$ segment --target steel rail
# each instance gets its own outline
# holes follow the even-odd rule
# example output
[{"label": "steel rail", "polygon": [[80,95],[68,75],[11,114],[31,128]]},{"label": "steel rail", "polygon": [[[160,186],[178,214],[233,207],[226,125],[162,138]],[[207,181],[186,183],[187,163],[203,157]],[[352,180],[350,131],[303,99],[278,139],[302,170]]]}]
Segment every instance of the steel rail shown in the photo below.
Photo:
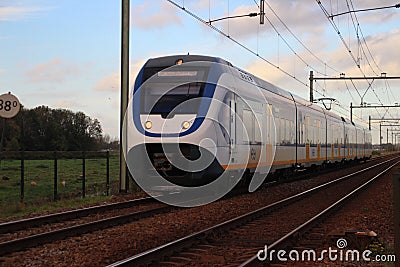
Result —
[{"label": "steel rail", "polygon": [[96,231],[114,226],[128,223],[159,214],[165,213],[177,208],[178,207],[164,205],[166,206],[155,208],[150,210],[142,211],[124,215],[116,216],[91,222],[73,226],[38,234],[0,243],[0,256],[2,256],[14,252],[24,250],[24,249],[64,239],[68,237],[76,236],[87,233]]},{"label": "steel rail", "polygon": [[112,210],[132,207],[132,205],[140,205],[145,203],[154,201],[154,198],[150,197],[144,197],[146,198],[141,198],[127,201],[102,205],[79,209],[62,212],[46,215],[18,220],[0,223],[0,234],[3,234],[34,227],[40,226],[45,224],[65,221],[87,216],[93,214],[100,213]]},{"label": "steel rail", "polygon": [[[282,247],[291,239],[292,239],[300,233],[303,233],[309,229],[322,220],[331,213],[343,206],[346,202],[351,200],[355,195],[359,193],[378,178],[385,174],[395,166],[399,164],[399,160],[393,164],[373,177],[363,184],[350,192],[328,207],[313,217],[285,235],[277,240],[267,247],[271,250],[274,249],[276,250],[278,247]],[[247,266],[262,266],[266,263],[259,261],[257,255],[254,255],[253,257],[239,265],[240,267]]]},{"label": "steel rail", "polygon": [[400,158],[398,155],[396,158],[388,160],[344,176],[289,197],[282,200],[278,201],[256,210],[237,217],[200,231],[189,235],[168,243],[133,256],[111,264],[107,267],[134,266],[139,266],[152,264],[167,256],[171,255],[175,252],[199,242],[203,239],[215,232],[220,232],[224,230],[234,228],[235,226],[243,224],[274,210],[292,203],[300,199],[317,192],[322,189],[326,188],[358,174],[362,173],[386,163]]}]

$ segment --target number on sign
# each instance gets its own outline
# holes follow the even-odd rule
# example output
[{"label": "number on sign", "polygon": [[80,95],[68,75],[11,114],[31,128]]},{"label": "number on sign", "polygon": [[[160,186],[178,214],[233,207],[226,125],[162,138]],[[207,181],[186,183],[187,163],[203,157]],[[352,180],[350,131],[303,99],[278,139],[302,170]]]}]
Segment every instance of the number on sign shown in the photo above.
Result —
[{"label": "number on sign", "polygon": [[5,118],[11,118],[18,114],[18,113],[20,109],[20,104],[17,98],[13,95],[9,93],[10,94],[6,94],[0,95],[0,117]]}]

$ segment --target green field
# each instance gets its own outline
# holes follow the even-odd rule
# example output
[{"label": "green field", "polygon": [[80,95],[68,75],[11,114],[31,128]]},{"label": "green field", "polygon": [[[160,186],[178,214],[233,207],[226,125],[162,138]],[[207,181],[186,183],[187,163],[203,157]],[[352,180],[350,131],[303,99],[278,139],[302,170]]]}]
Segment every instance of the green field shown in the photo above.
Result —
[{"label": "green field", "polygon": [[[0,169],[0,202],[1,218],[8,217],[20,212],[28,207],[37,207],[54,203],[54,160],[24,160],[24,195],[23,202],[21,202],[21,160],[2,159]],[[57,190],[58,202],[85,203],[92,200],[97,200],[106,199],[106,158],[85,159],[85,201],[82,201],[82,168],[83,164],[82,159],[57,159]],[[118,152],[111,152],[109,169],[110,171],[110,195],[118,193],[119,187],[119,156]],[[71,202],[70,199],[76,199]],[[77,199],[81,201],[76,202]]]}]

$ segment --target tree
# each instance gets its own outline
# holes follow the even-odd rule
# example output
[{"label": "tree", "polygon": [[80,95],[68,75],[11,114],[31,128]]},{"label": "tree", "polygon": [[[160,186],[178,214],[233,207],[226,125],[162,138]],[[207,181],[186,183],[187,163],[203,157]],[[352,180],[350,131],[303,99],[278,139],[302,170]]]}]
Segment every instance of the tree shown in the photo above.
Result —
[{"label": "tree", "polygon": [[28,109],[22,108],[19,114],[12,119],[6,120],[4,124],[0,124],[0,130],[3,136],[3,148],[10,150],[19,150],[17,149],[50,151],[57,150],[68,150],[72,151],[83,150],[97,150],[101,148],[103,139],[102,132],[102,128],[100,123],[97,119],[93,119],[82,112],[75,112],[65,109],[52,109],[46,106],[40,106],[33,109]]}]

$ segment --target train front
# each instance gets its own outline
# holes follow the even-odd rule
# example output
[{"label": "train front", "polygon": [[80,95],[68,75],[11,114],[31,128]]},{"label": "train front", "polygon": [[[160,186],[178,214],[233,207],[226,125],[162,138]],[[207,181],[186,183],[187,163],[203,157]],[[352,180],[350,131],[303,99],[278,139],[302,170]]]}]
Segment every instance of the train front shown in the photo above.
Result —
[{"label": "train front", "polygon": [[218,160],[218,155],[227,151],[223,147],[218,149],[218,138],[216,130],[218,122],[209,118],[218,113],[218,103],[212,104],[218,81],[223,71],[223,64],[217,63],[215,58],[196,56],[171,56],[161,58],[151,59],[144,65],[135,82],[134,94],[130,109],[128,109],[125,128],[126,134],[126,156],[129,169],[136,182],[146,184],[147,189],[162,188],[174,186],[194,187],[206,185],[219,177],[224,170]]}]

